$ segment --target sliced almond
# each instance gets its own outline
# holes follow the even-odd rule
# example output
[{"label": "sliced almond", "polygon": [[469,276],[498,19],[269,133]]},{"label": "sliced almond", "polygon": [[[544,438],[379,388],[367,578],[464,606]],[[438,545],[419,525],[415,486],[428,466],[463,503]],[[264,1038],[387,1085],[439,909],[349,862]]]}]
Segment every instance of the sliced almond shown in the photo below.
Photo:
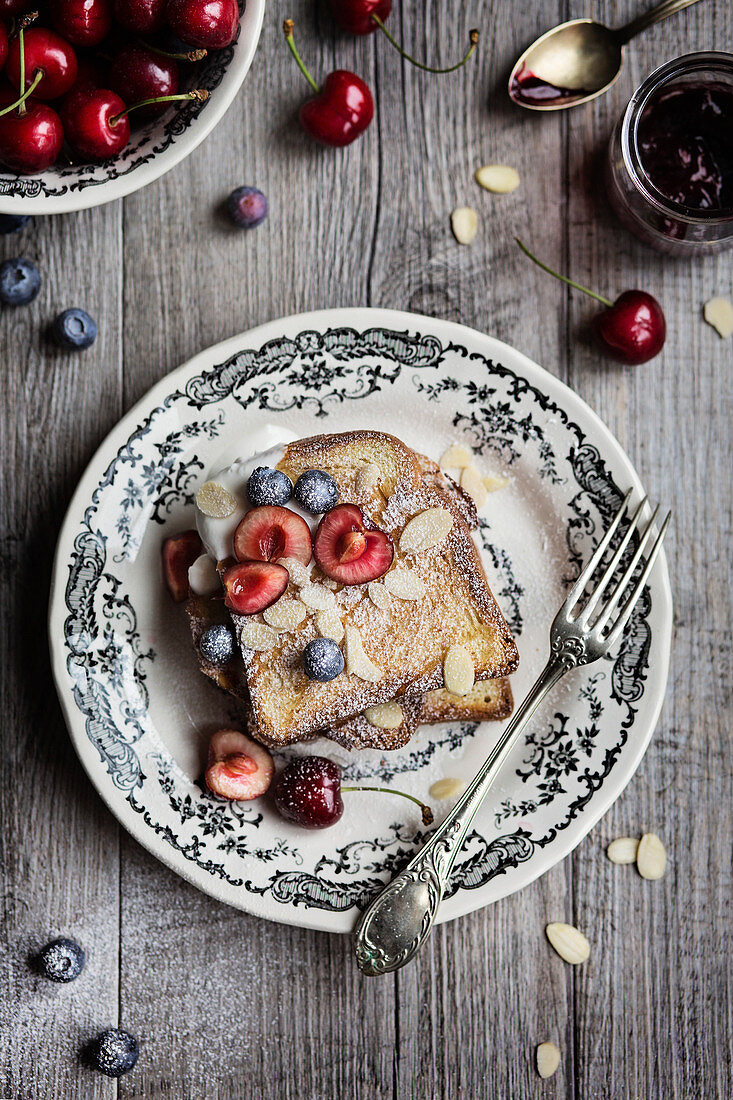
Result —
[{"label": "sliced almond", "polygon": [[346,667],[347,673],[355,675],[361,679],[370,682],[377,682],[383,678],[384,674],[383,670],[373,663],[366,653],[364,649],[360,633],[353,625],[347,625],[345,629],[345,645]]},{"label": "sliced almond", "polygon": [[432,507],[421,512],[410,519],[403,530],[399,543],[399,548],[405,553],[416,553],[433,547],[444,541],[453,526],[453,517],[449,511],[441,507]]},{"label": "sliced almond", "polygon": [[460,480],[460,485],[463,490],[469,494],[479,509],[486,501],[488,493],[483,481],[481,474],[475,466],[469,465],[463,469]]},{"label": "sliced almond", "polygon": [[446,777],[435,782],[429,787],[429,796],[437,801],[455,798],[462,793],[466,785],[464,781],[460,778]]},{"label": "sliced almond", "polygon": [[635,838],[631,837],[619,837],[610,842],[606,850],[607,857],[612,862],[616,864],[630,864],[636,862],[639,841]]},{"label": "sliced almond", "polygon": [[726,298],[718,297],[710,300],[704,304],[703,313],[705,321],[716,329],[721,338],[726,339],[733,335],[733,303]]},{"label": "sliced almond", "polygon": [[336,597],[334,592],[320,584],[307,584],[300,588],[299,598],[306,607],[313,610],[327,610],[336,607]]},{"label": "sliced almond", "polygon": [[547,1041],[538,1045],[536,1052],[536,1064],[538,1073],[541,1078],[546,1079],[554,1075],[560,1064],[561,1056],[559,1048],[552,1042]]},{"label": "sliced almond", "polygon": [[388,610],[392,602],[391,596],[385,585],[379,582],[373,581],[368,584],[368,596],[379,610]]},{"label": "sliced almond", "polygon": [[391,594],[400,599],[411,601],[420,600],[425,596],[426,588],[424,583],[417,573],[410,569],[397,568],[386,574],[384,578],[384,588]]},{"label": "sliced almond", "polygon": [[286,568],[292,583],[299,587],[310,583],[310,574],[308,568],[295,558],[284,557],[279,559],[278,563]]},{"label": "sliced almond", "polygon": [[454,235],[459,244],[466,245],[470,244],[476,236],[478,225],[478,215],[474,209],[467,207],[459,207],[454,210],[451,215],[451,226]]},{"label": "sliced almond", "polygon": [[508,193],[513,191],[520,185],[520,177],[518,172],[512,167],[504,165],[486,165],[477,169],[474,175],[476,182],[483,188],[494,193]]},{"label": "sliced almond", "polygon": [[369,724],[382,729],[396,729],[401,726],[404,718],[402,707],[396,701],[392,700],[366,709],[364,713]]},{"label": "sliced almond", "polygon": [[666,866],[666,851],[659,837],[653,833],[648,833],[643,835],[639,843],[636,857],[637,869],[642,877],[649,880],[658,880],[663,876]]},{"label": "sliced almond", "polygon": [[245,620],[240,627],[240,643],[247,648],[258,651],[266,651],[275,647],[278,642],[278,632],[270,626],[253,620]]},{"label": "sliced almond", "polygon": [[355,488],[358,494],[364,496],[369,495],[374,492],[378,485],[380,480],[380,470],[376,463],[370,462],[361,467],[357,471],[355,481]]},{"label": "sliced almond", "polygon": [[492,475],[484,475],[482,480],[487,493],[495,492],[505,487],[509,484],[509,478]]},{"label": "sliced almond", "polygon": [[440,459],[439,463],[440,469],[461,469],[472,464],[474,458],[468,448],[461,444],[452,444],[443,454]]},{"label": "sliced almond", "polygon": [[266,609],[263,614],[266,623],[278,631],[293,631],[303,620],[307,614],[307,609],[300,600],[283,597]]},{"label": "sliced almond", "polygon": [[218,518],[224,518],[232,514],[238,507],[237,499],[232,493],[219,483],[209,480],[197,492],[195,500],[196,505],[200,512],[209,517]]},{"label": "sliced almond", "polygon": [[444,659],[443,675],[445,688],[454,695],[465,696],[473,688],[475,681],[475,671],[473,661],[467,650],[459,645],[451,645]]},{"label": "sliced almond", "polygon": [[341,619],[338,613],[335,609],[328,609],[326,610],[318,611],[315,617],[315,626],[321,636],[329,638],[338,643],[340,643],[344,635],[344,627]]},{"label": "sliced almond", "polygon": [[588,959],[590,951],[590,945],[587,939],[576,927],[560,922],[556,922],[546,925],[546,934],[550,943],[559,956],[565,961],[573,965],[580,964]]}]

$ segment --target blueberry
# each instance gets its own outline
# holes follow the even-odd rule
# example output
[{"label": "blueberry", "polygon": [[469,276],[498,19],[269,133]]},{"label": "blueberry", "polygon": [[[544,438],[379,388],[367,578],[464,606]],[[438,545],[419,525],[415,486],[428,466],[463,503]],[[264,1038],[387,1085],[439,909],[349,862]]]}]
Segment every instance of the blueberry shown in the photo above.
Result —
[{"label": "blueberry", "polygon": [[253,506],[272,505],[284,505],[290,500],[293,490],[293,485],[289,478],[282,472],[269,467],[257,467],[250,476],[247,485],[247,491],[250,502]]},{"label": "blueberry", "polygon": [[218,667],[226,665],[233,659],[235,652],[234,636],[227,625],[217,625],[209,628],[202,634],[199,643],[199,651],[204,660]]},{"label": "blueberry", "polygon": [[58,938],[45,946],[39,954],[38,959],[39,968],[44,977],[56,982],[66,983],[74,980],[79,976],[85,964],[85,952],[76,942],[67,938]]},{"label": "blueberry", "polygon": [[259,189],[243,186],[232,191],[228,197],[226,206],[228,215],[233,223],[240,228],[251,229],[261,224],[268,215],[269,208],[266,196]]},{"label": "blueberry", "polygon": [[332,680],[344,670],[344,658],[336,642],[328,638],[321,637],[308,642],[303,652],[302,661],[304,670],[309,679],[321,682],[326,682]]},{"label": "blueberry", "polygon": [[6,235],[16,233],[26,226],[30,220],[30,215],[6,214],[0,214],[0,235]]},{"label": "blueberry", "polygon": [[7,305],[17,306],[26,305],[35,299],[40,291],[41,279],[38,269],[30,260],[23,258],[18,258],[4,261],[0,266],[0,301]]},{"label": "blueberry", "polygon": [[108,1077],[117,1078],[129,1072],[135,1065],[139,1056],[139,1046],[137,1040],[127,1032],[116,1028],[110,1028],[98,1035],[88,1048],[88,1055],[93,1066]]},{"label": "blueberry", "polygon": [[337,503],[339,499],[339,491],[333,478],[326,472],[319,470],[308,470],[299,476],[294,487],[293,494],[297,502],[307,511],[314,514],[324,513],[332,509]]},{"label": "blueberry", "polygon": [[63,348],[70,349],[85,349],[92,345],[96,339],[98,330],[96,322],[90,315],[80,308],[70,308],[59,314],[53,322],[53,335],[58,345]]}]

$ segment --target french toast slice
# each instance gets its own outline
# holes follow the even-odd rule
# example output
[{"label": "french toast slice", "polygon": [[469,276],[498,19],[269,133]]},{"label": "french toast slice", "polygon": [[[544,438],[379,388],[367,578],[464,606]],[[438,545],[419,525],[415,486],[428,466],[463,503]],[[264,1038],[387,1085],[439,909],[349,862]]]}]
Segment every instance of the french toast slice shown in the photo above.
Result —
[{"label": "french toast slice", "polygon": [[[443,686],[443,661],[450,646],[461,645],[471,657],[477,682],[505,676],[515,669],[519,658],[513,638],[490,590],[466,518],[466,501],[460,502],[434,463],[426,476],[420,457],[393,436],[369,430],[308,438],[286,445],[278,467],[294,481],[309,469],[325,470],[336,480],[341,501],[358,505],[369,523],[389,534],[396,552],[391,571],[402,570],[417,578],[425,594],[420,599],[391,598],[387,607],[378,607],[369,596],[367,585],[335,586],[315,568],[310,588],[333,593],[334,605],[346,634],[346,669],[333,680],[325,683],[309,680],[301,668],[301,655],[306,643],[317,636],[315,615],[310,613],[296,629],[273,636],[260,649],[241,644],[257,739],[276,748],[308,738],[405,692],[420,694]],[[239,638],[246,623],[265,623],[261,615],[245,616],[230,613]],[[297,599],[302,592],[291,582],[285,597]],[[365,469],[377,473],[370,479],[362,476]]]}]

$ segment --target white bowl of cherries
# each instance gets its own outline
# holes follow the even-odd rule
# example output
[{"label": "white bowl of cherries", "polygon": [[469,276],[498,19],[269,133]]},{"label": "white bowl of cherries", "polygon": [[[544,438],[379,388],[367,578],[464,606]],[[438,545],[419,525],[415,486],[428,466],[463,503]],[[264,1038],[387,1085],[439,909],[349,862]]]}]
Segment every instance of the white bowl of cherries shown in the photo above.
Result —
[{"label": "white bowl of cherries", "polygon": [[92,207],[124,196],[155,180],[188,155],[204,139],[227,110],[250,68],[263,23],[265,0],[97,0],[0,0],[0,213],[19,214],[61,213]]}]

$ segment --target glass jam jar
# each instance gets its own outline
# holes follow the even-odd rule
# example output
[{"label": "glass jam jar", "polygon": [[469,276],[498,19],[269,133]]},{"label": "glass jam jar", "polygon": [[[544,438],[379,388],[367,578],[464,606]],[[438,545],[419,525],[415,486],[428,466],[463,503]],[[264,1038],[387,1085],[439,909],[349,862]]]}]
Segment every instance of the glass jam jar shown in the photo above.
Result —
[{"label": "glass jam jar", "polygon": [[621,221],[641,240],[668,254],[693,256],[717,252],[733,244],[733,55],[713,51],[682,56],[657,69],[636,91],[612,134],[606,165],[606,180],[610,202]]}]

